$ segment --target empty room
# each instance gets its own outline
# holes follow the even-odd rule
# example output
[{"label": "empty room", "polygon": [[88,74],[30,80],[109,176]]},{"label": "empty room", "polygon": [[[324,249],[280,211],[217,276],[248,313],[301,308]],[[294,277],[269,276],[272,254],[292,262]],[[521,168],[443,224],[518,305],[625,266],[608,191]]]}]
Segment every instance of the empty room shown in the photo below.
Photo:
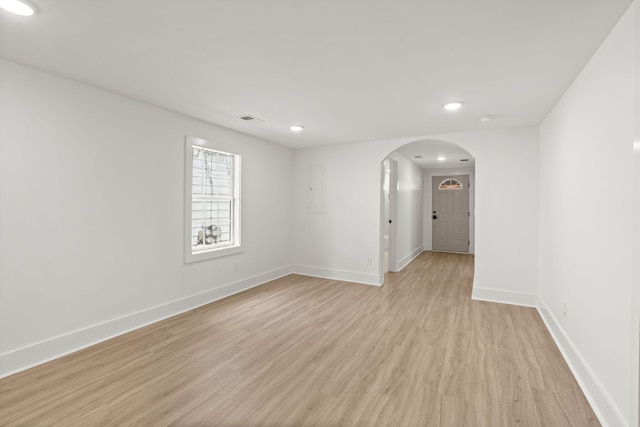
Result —
[{"label": "empty room", "polygon": [[640,427],[640,5],[637,0],[526,0],[158,1],[0,0],[0,426],[587,426]]}]

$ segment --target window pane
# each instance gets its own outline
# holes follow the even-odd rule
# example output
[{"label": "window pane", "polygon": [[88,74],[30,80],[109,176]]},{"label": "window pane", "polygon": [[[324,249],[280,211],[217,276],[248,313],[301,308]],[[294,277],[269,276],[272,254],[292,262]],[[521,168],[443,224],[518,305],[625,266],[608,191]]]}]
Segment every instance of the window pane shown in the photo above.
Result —
[{"label": "window pane", "polygon": [[192,253],[217,247],[234,245],[235,221],[234,205],[238,202],[234,201],[235,194],[234,171],[236,160],[236,156],[200,147],[192,146],[191,150],[192,160],[192,191],[190,239]]},{"label": "window pane", "polygon": [[205,150],[202,155],[202,170],[203,180],[202,182],[204,194],[208,196],[223,195],[230,196],[232,192],[233,156],[231,155]]},{"label": "window pane", "polygon": [[192,183],[193,185],[192,190],[193,194],[202,194],[203,176],[202,178],[203,170],[203,162],[204,150],[194,147],[193,146],[192,153]]},{"label": "window pane", "polygon": [[454,190],[463,189],[462,185],[458,180],[454,179],[445,179],[447,180],[442,181],[438,188],[441,190]]},{"label": "window pane", "polygon": [[192,205],[192,245],[194,250],[201,250],[216,245],[232,243],[231,236],[231,217],[232,201],[208,200],[202,201],[194,201]]}]

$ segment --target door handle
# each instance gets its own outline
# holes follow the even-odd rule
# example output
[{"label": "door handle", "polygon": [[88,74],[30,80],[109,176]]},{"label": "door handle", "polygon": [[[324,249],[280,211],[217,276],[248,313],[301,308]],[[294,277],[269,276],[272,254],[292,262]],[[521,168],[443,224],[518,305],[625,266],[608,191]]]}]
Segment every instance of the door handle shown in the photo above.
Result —
[{"label": "door handle", "polygon": [[438,218],[437,215],[433,215],[432,218],[433,220],[434,218],[434,220]]}]

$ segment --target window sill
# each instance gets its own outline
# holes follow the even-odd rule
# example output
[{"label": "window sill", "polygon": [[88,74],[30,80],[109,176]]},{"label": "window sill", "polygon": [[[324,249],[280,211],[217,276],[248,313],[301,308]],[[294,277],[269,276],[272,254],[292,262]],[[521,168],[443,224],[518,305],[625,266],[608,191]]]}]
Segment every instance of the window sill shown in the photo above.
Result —
[{"label": "window sill", "polygon": [[212,248],[212,249],[195,252],[195,253],[190,250],[185,253],[185,263],[190,263],[212,259],[223,257],[236,254],[244,252],[241,246],[224,246],[226,247]]}]

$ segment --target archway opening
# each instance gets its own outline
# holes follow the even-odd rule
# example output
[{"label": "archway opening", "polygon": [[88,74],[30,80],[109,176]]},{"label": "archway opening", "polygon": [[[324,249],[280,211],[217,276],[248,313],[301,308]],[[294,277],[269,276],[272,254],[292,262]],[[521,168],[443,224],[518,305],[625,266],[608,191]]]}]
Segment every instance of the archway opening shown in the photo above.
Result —
[{"label": "archway opening", "polygon": [[[461,147],[451,142],[432,139],[424,139],[405,144],[387,155],[381,162],[380,250],[381,276],[389,272],[399,272],[423,251],[457,252],[475,254],[475,159],[473,155]],[[439,185],[447,182],[451,185]]]}]

